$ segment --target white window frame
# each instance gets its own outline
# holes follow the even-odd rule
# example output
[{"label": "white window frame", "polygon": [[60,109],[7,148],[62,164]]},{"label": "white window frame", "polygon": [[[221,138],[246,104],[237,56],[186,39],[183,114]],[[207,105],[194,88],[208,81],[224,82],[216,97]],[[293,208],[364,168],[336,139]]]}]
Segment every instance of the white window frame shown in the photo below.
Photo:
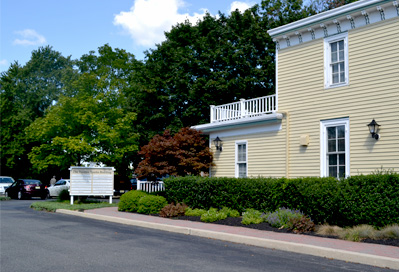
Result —
[{"label": "white window frame", "polygon": [[[248,141],[246,140],[235,141],[235,177],[238,178],[239,176],[239,164],[244,163],[245,163],[246,167],[246,177],[248,177]],[[246,146],[246,152],[245,161],[239,161],[238,158],[238,146],[245,144]]]},{"label": "white window frame", "polygon": [[349,124],[349,118],[339,118],[341,119],[324,120],[320,122],[320,164],[321,174],[320,172],[321,177],[328,177],[327,156],[328,145],[327,138],[327,127],[345,126],[345,178],[350,177],[350,142],[349,135],[350,137]]},{"label": "white window frame", "polygon": [[[347,32],[341,33],[324,39],[324,80],[325,88],[333,88],[338,87],[345,86],[349,85],[349,75],[348,52],[348,34]],[[344,41],[344,57],[345,81],[340,83],[333,84],[332,81],[331,55],[331,43],[333,43],[342,40]]]}]

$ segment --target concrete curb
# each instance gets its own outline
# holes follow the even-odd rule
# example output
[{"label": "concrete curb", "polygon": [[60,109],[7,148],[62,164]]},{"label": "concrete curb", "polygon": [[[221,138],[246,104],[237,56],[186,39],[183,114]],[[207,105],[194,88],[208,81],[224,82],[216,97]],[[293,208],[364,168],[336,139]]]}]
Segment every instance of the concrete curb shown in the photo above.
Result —
[{"label": "concrete curb", "polygon": [[342,250],[328,248],[310,245],[274,240],[270,239],[250,237],[241,235],[184,227],[170,225],[158,223],[146,222],[138,220],[119,218],[110,216],[93,214],[69,210],[57,209],[56,212],[59,213],[77,216],[99,220],[136,226],[189,235],[243,244],[285,251],[322,257],[351,262],[392,269],[399,269],[399,259],[392,258]]}]

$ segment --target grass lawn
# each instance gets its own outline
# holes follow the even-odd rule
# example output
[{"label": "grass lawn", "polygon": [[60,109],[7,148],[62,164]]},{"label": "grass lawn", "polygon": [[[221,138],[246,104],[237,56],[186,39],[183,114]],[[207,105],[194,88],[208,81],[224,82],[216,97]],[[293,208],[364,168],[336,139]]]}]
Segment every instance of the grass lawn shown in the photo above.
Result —
[{"label": "grass lawn", "polygon": [[77,210],[83,210],[100,208],[107,207],[117,207],[118,205],[117,203],[109,204],[108,202],[104,202],[82,203],[77,203],[73,205],[70,205],[70,201],[65,201],[61,202],[55,201],[39,201],[41,202],[36,202],[32,203],[30,207],[36,210],[43,210],[47,211],[54,212],[58,209]]}]

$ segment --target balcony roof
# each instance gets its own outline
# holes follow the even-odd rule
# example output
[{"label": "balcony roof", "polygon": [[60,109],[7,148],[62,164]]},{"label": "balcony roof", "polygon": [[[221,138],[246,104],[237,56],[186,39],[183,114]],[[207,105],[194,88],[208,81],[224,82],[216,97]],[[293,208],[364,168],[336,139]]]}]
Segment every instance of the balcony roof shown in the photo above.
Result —
[{"label": "balcony roof", "polygon": [[271,114],[266,114],[258,116],[244,118],[232,120],[211,123],[193,126],[191,128],[198,130],[205,134],[208,134],[212,132],[220,131],[224,130],[240,128],[248,126],[252,126],[264,123],[273,123],[283,119],[283,113],[269,113]]}]

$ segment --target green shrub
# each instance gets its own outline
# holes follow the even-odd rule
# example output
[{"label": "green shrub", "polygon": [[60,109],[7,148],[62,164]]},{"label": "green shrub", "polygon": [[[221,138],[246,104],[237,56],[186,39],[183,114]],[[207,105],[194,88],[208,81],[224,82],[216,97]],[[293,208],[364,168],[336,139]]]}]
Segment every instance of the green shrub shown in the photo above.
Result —
[{"label": "green shrub", "polygon": [[245,225],[254,224],[259,224],[263,222],[264,221],[262,217],[262,212],[258,211],[254,209],[249,209],[245,211],[242,216],[242,221],[241,223]]},{"label": "green shrub", "polygon": [[228,218],[229,217],[240,217],[240,213],[236,210],[234,210],[230,208],[226,207],[224,207],[219,211],[226,214]]},{"label": "green shrub", "polygon": [[199,208],[194,209],[188,208],[187,210],[186,208],[185,215],[188,216],[200,216],[205,213],[208,212],[204,209],[197,209]]},{"label": "green shrub", "polygon": [[169,202],[183,202],[193,208],[208,209],[212,207],[227,207],[242,212],[250,208],[262,211],[273,211],[281,207],[287,207],[291,209],[299,210],[311,217],[314,222],[318,224],[328,223],[332,225],[347,226],[366,224],[378,227],[396,223],[399,216],[399,189],[399,174],[390,172],[378,172],[370,175],[352,176],[346,179],[339,180],[329,177],[309,177],[289,179],[283,178],[216,178],[191,176],[187,177],[174,177],[165,179],[165,196]]},{"label": "green shrub", "polygon": [[373,174],[369,175],[351,176],[343,182],[341,190],[340,213],[344,220],[337,225],[349,226],[366,224],[378,227],[386,226],[391,224],[398,223],[399,213],[399,182],[399,174],[397,173],[379,171]]},{"label": "green shrub", "polygon": [[188,207],[186,204],[182,203],[178,203],[175,205],[174,203],[170,203],[172,204],[167,205],[161,209],[160,213],[159,213],[161,217],[169,217],[167,218],[181,216],[185,215],[185,212]]},{"label": "green shrub", "polygon": [[61,202],[67,200],[71,199],[70,198],[69,190],[68,189],[65,189],[61,190],[57,198],[58,201]]},{"label": "green shrub", "polygon": [[118,210],[121,211],[133,212],[137,212],[138,207],[138,203],[141,198],[148,195],[148,194],[142,191],[132,190],[122,195],[118,204]]},{"label": "green shrub", "polygon": [[146,214],[156,214],[160,212],[162,208],[163,208],[168,204],[165,198],[161,196],[148,195],[139,199],[138,204],[137,212],[139,213]]},{"label": "green shrub", "polygon": [[201,221],[206,222],[213,222],[225,219],[227,218],[227,214],[222,211],[215,208],[210,208],[210,209],[201,215]]}]

